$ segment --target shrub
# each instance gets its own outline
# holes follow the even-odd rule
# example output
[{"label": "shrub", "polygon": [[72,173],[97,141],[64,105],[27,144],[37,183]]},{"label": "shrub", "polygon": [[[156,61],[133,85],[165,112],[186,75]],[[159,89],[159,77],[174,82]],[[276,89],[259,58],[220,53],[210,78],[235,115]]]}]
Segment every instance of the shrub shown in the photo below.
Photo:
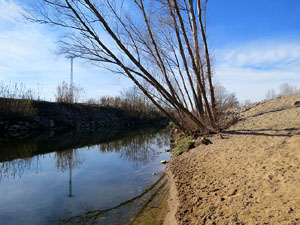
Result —
[{"label": "shrub", "polygon": [[56,102],[73,103],[78,103],[85,92],[83,88],[74,84],[73,85],[71,88],[64,80],[61,85],[60,83],[55,90],[57,91],[55,96]]},{"label": "shrub", "polygon": [[33,116],[37,114],[37,110],[33,107],[32,103],[33,95],[34,97],[34,92],[30,89],[26,89],[24,84],[11,84],[13,83],[5,84],[2,80],[0,83],[0,113],[5,116],[8,117],[17,118],[28,117]]},{"label": "shrub", "polygon": [[186,152],[191,149],[195,147],[195,141],[194,141],[192,136],[188,136],[186,137],[183,135],[178,135],[175,140],[174,146],[175,144],[175,146],[172,151],[175,156],[181,155],[182,153]]},{"label": "shrub", "polygon": [[14,118],[18,118],[29,117],[37,115],[37,109],[35,109],[32,105],[32,100],[30,99],[13,99],[1,98],[0,101],[0,112],[6,117]]}]

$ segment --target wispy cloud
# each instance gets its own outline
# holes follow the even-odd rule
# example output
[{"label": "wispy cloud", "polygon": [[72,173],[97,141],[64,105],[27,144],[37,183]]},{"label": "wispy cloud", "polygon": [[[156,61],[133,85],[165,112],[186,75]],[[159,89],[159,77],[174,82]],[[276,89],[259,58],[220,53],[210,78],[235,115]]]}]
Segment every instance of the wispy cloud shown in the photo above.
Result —
[{"label": "wispy cloud", "polygon": [[[57,42],[57,33],[50,32],[47,27],[37,24],[31,23],[27,23],[23,19],[21,13],[26,13],[20,5],[13,1],[7,0],[0,0],[0,79],[9,82],[24,83],[27,88],[36,88],[38,83],[42,90],[42,95],[49,99],[53,99],[57,85],[63,81],[69,81],[70,67],[70,62],[62,56],[58,56],[53,53],[57,50],[55,42]],[[92,97],[97,98],[103,95],[118,95],[121,90],[131,84],[125,78],[112,74],[105,70],[85,64],[78,59],[74,60],[74,79],[75,83],[80,84],[87,92],[87,98]]]},{"label": "wispy cloud", "polygon": [[300,84],[300,42],[294,41],[285,41],[281,40],[277,41],[272,40],[263,40],[237,46],[233,46],[222,49],[216,50],[216,71],[220,80],[224,83],[242,99],[246,99],[259,100],[263,99],[268,89],[277,88],[281,83],[286,82],[298,85]]},{"label": "wispy cloud", "polygon": [[253,68],[259,70],[270,70],[286,68],[284,69],[290,69],[295,66],[300,66],[300,43],[285,43],[277,42],[265,43],[266,41],[263,42],[259,42],[242,46],[230,51],[225,52],[223,58],[223,63],[229,64],[235,66],[246,68]]},{"label": "wispy cloud", "polygon": [[0,19],[0,24],[2,25],[8,22],[15,22],[17,18],[18,19],[21,19],[21,15],[20,12],[24,12],[22,8],[23,7],[21,7],[13,2],[8,0],[0,0],[0,12],[1,10]]},{"label": "wispy cloud", "polygon": [[20,73],[22,73],[25,79],[29,72],[33,74],[38,72],[42,74],[45,72],[53,71],[61,73],[66,71],[65,67],[67,62],[63,61],[56,61],[57,56],[56,56],[50,52],[55,50],[55,48],[53,36],[36,24],[28,23],[24,23],[21,16],[22,8],[13,2],[12,1],[0,0],[0,31],[0,73],[2,77],[9,80],[14,77],[20,77]]}]

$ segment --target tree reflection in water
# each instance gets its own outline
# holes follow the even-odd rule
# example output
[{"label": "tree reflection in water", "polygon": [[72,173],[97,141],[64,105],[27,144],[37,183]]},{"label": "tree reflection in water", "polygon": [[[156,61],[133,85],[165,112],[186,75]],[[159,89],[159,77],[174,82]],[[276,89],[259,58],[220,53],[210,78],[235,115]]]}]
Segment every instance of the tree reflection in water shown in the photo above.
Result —
[{"label": "tree reflection in water", "polygon": [[169,133],[165,130],[161,130],[157,132],[150,132],[146,129],[147,130],[141,130],[131,135],[118,140],[113,141],[108,143],[100,144],[97,146],[100,152],[119,152],[122,159],[129,162],[134,163],[135,167],[136,168],[147,165],[150,162],[159,154],[153,147],[159,148],[160,149],[164,146],[168,145],[169,141]]},{"label": "tree reflection in water", "polygon": [[46,138],[38,138],[0,143],[0,178],[14,178],[17,176],[21,177],[24,173],[35,165],[37,173],[39,170],[39,158],[44,155],[55,152],[56,166],[60,171],[65,172],[67,169],[71,175],[72,169],[80,167],[83,163],[83,154],[80,154],[78,150],[83,147],[91,148],[96,146],[101,153],[110,152],[116,152],[120,153],[120,158],[134,164],[135,168],[146,165],[154,159],[158,153],[153,148],[153,146],[158,146],[155,148],[161,148],[165,145],[168,145],[169,139],[168,134],[170,133],[164,129],[155,127],[153,128],[147,128],[135,129],[127,132],[110,129],[92,133],[69,133]]},{"label": "tree reflection in water", "polygon": [[[33,165],[33,158],[31,158],[32,154],[37,151],[37,148],[35,144],[30,143],[26,143],[22,145],[21,145],[17,143],[14,145],[2,145],[0,148],[0,163],[0,176],[0,183],[2,178],[15,178],[16,176],[21,177],[27,169],[30,169]],[[38,171],[39,163],[39,157],[38,155],[35,159],[37,171]],[[6,161],[7,159],[12,157],[18,157],[17,159],[9,161]],[[5,150],[5,154],[4,155],[3,150]]]}]

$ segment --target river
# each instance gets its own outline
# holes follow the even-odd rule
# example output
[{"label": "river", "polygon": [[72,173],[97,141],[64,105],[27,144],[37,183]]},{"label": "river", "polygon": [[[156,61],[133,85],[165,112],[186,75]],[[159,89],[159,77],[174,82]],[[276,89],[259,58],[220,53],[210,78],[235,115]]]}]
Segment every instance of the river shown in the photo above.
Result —
[{"label": "river", "polygon": [[11,140],[1,140],[0,145],[0,224],[117,224],[130,224],[147,204],[155,191],[165,182],[164,173],[165,165],[161,164],[160,160],[169,160],[170,155],[164,151],[169,147],[169,133],[167,129],[149,128],[118,131],[111,129],[90,133],[71,132],[58,135],[50,132],[38,136]]}]

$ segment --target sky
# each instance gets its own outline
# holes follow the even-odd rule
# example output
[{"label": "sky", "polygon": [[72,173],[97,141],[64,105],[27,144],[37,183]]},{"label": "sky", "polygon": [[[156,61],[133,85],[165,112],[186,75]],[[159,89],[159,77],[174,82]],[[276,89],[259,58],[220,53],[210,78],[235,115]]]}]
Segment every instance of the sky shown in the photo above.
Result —
[{"label": "sky", "polygon": [[[241,102],[246,100],[257,101],[263,100],[267,91],[271,89],[277,90],[280,85],[286,82],[300,87],[300,0],[230,0],[222,1],[210,0],[208,4],[208,37],[216,80],[224,86],[230,92],[234,92]],[[0,82],[23,83],[27,88],[40,89],[41,98],[54,101],[55,87],[63,81],[69,82],[70,72],[70,61],[62,56],[55,55],[57,48],[56,43],[58,39],[56,33],[41,24],[24,23],[19,12],[23,10],[19,0],[0,0]],[[86,90],[85,98],[118,95],[121,90],[132,85],[130,81],[123,77],[75,59],[74,64],[74,82]]]}]

